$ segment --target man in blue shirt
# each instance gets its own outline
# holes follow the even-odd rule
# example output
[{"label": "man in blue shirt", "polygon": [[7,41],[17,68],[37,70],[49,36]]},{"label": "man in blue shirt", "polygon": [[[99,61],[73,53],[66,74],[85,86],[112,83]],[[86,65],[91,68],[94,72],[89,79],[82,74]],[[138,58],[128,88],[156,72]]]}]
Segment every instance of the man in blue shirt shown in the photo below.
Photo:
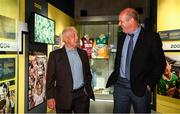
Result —
[{"label": "man in blue shirt", "polygon": [[63,41],[65,42],[65,46],[62,48],[54,51],[50,53],[48,64],[47,75],[47,91],[46,89],[47,95],[47,103],[48,107],[52,109],[56,109],[57,114],[58,113],[87,113],[89,112],[90,98],[94,100],[95,99],[91,85],[92,76],[90,70],[89,62],[87,53],[83,50],[78,48],[78,41],[77,30],[73,27],[68,27],[63,30],[62,35]]},{"label": "man in blue shirt", "polygon": [[114,70],[110,76],[107,83],[106,87],[114,85],[114,94],[113,92],[114,100],[114,113],[129,113],[130,111],[131,105],[133,105],[134,111],[136,113],[145,113],[150,112],[150,92],[159,80],[164,72],[166,64],[164,54],[163,52],[161,39],[157,33],[145,30],[144,28],[140,26],[138,18],[139,16],[135,10],[131,8],[125,8],[119,15],[119,26],[121,26],[123,33],[122,37],[118,39],[117,51],[115,61]]}]

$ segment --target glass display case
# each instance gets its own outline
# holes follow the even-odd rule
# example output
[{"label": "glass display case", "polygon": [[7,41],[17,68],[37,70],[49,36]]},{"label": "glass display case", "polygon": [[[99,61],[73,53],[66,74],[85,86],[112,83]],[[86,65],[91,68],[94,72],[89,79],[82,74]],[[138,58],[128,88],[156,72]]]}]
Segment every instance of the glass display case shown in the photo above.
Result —
[{"label": "glass display case", "polygon": [[[102,41],[103,43],[103,40],[102,40],[98,41],[97,39],[104,35],[107,37],[107,55],[106,57],[100,56],[102,57],[92,57],[89,59],[91,68],[91,72],[93,77],[92,82],[92,84],[96,98],[96,100],[99,96],[102,99],[111,99],[112,101],[112,96],[113,88],[107,88],[105,87],[108,79],[113,70],[114,64],[115,55],[117,43],[118,29],[118,25],[113,23],[106,23],[104,24],[93,24],[77,25],[77,30],[78,28],[80,38],[82,38],[87,35],[95,42],[93,44],[92,55],[94,51],[94,47],[100,43],[102,43],[99,41]],[[100,44],[99,46],[100,47],[104,47]],[[98,54],[101,53],[101,54],[104,52],[98,52]],[[105,96],[107,98],[104,98]],[[100,50],[102,49],[98,49]],[[104,97],[102,97],[103,95]]]}]

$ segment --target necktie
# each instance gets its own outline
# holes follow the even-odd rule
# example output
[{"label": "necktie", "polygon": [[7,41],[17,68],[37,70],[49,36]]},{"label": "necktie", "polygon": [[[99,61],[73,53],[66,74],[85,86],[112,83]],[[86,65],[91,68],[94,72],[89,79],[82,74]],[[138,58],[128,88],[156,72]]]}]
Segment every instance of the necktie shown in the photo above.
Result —
[{"label": "necktie", "polygon": [[130,36],[130,40],[129,40],[127,53],[126,60],[126,64],[125,68],[127,68],[125,70],[125,74],[127,79],[130,80],[130,67],[131,59],[133,51],[133,40],[134,34],[127,34]]}]

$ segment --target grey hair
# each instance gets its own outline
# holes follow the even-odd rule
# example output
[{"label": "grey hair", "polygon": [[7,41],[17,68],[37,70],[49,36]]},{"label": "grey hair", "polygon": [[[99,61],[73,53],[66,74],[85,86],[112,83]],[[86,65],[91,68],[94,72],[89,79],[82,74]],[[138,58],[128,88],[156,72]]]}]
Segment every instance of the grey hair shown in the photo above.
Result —
[{"label": "grey hair", "polygon": [[74,34],[74,32],[77,33],[77,31],[75,27],[71,26],[67,27],[62,31],[62,39],[64,40],[69,37],[72,37]]}]

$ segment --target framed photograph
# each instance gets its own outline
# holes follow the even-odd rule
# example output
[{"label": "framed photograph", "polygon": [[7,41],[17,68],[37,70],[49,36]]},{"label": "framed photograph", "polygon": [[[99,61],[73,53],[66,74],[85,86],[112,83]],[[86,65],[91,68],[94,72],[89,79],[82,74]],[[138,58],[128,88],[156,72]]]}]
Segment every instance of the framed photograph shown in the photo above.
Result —
[{"label": "framed photograph", "polygon": [[33,11],[30,17],[29,26],[28,25],[29,29],[29,32],[31,39],[32,42],[35,43],[50,44],[51,44],[51,45],[55,43],[55,21],[41,14],[34,12]]},{"label": "framed photograph", "polygon": [[44,102],[45,98],[46,79],[46,73],[47,59],[46,55],[30,55],[29,58],[29,68],[28,85],[28,109],[30,110],[35,107]]},{"label": "framed photograph", "polygon": [[180,29],[178,29],[174,30],[160,31],[158,32],[163,42],[164,41],[171,41],[180,40]]},{"label": "framed photograph", "polygon": [[12,18],[1,15],[0,16],[0,23],[1,21],[0,28],[0,38],[4,38],[8,40],[12,40],[10,39],[15,40],[16,38],[16,20]]},{"label": "framed photograph", "polygon": [[62,41],[62,38],[60,36],[56,35],[55,36],[55,41],[54,45],[60,45]]},{"label": "framed photograph", "polygon": [[0,57],[0,82],[5,80],[14,79],[16,75],[16,58],[13,57],[11,58],[12,57],[8,58],[4,57],[6,58],[1,57],[3,58]]},{"label": "framed photograph", "polygon": [[179,44],[180,38],[180,29],[176,29],[178,30],[173,30],[163,31],[159,31],[159,34],[161,39],[163,43],[163,49],[166,51],[170,51],[168,52],[175,51],[173,52],[177,51],[180,51],[180,42]]},{"label": "framed photograph", "polygon": [[0,51],[17,51],[17,37],[16,39],[17,33],[16,35],[17,31],[16,33],[17,30],[16,19],[9,17],[1,15],[0,16],[0,23],[1,21],[0,26]]},{"label": "framed photograph", "polygon": [[57,35],[55,35],[55,43],[56,44],[52,45],[52,50],[54,50],[62,48],[65,44],[62,39],[63,38]]},{"label": "framed photograph", "polygon": [[14,54],[18,52],[20,53],[18,54],[22,54],[23,50],[22,47],[23,49],[23,35],[24,35],[22,31],[27,31],[27,24],[23,23],[17,23],[17,19],[11,17],[3,16],[5,15],[0,15],[0,23],[1,21],[0,26],[0,54]]},{"label": "framed photograph", "polygon": [[157,94],[158,94],[169,97],[177,99],[180,99],[180,52],[165,52],[166,60],[166,67],[165,71],[160,80],[157,86]]},{"label": "framed photograph", "polygon": [[0,113],[9,114],[14,114],[15,112],[16,99],[14,98],[16,98],[15,95],[15,80],[12,80],[10,81],[1,82],[0,85],[0,97],[1,95],[0,100]]}]

